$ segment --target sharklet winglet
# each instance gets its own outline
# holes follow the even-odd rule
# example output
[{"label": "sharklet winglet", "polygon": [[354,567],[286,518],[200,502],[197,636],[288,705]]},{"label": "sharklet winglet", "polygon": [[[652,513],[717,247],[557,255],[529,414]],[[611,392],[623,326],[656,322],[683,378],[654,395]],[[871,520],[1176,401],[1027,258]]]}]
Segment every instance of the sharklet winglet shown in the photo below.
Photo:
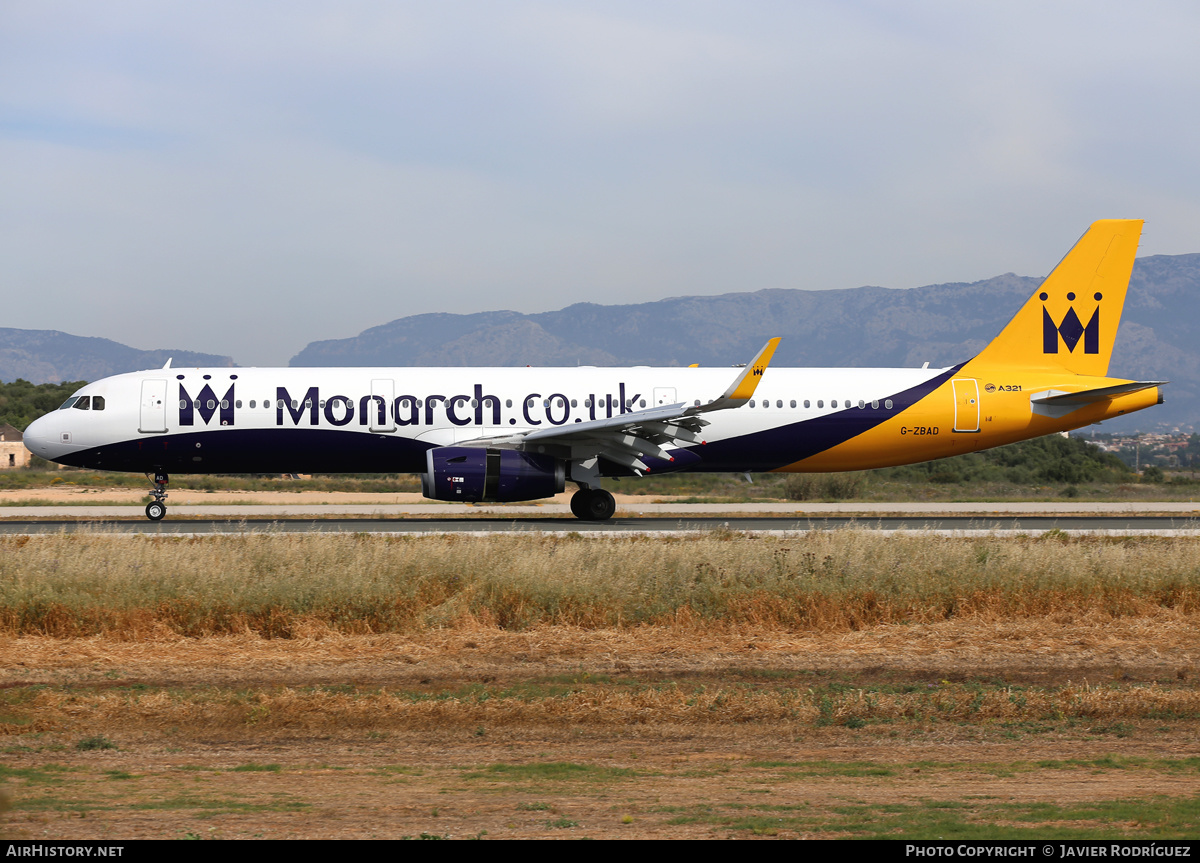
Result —
[{"label": "sharklet winglet", "polygon": [[753,396],[781,340],[778,336],[770,339],[721,396],[708,404],[689,408],[687,414],[693,414],[738,407],[749,401]]}]

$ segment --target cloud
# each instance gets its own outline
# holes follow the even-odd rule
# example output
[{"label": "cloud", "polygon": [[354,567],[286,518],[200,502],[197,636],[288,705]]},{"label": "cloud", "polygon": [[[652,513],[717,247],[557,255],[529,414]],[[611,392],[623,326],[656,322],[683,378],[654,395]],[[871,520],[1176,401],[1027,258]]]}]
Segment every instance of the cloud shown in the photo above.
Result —
[{"label": "cloud", "polygon": [[1147,217],[1144,253],[1197,251],[1198,65],[1189,40],[1200,15],[1188,5],[872,3],[526,3],[455,2],[18,4],[4,7],[0,40],[0,287],[31,300],[5,319],[8,325],[107,336],[141,347],[170,346],[231,354],[243,363],[282,363],[311,339],[339,337],[409,313],[507,308],[533,312],[579,301],[624,302],[767,287],[833,288],[872,283],[895,287],[1048,270],[1090,221],[1104,217]]}]

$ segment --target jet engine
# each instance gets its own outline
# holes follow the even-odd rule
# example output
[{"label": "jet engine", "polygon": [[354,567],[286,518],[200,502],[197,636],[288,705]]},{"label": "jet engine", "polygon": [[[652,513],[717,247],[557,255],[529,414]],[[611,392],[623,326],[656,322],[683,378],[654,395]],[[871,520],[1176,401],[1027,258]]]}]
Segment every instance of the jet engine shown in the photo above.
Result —
[{"label": "jet engine", "polygon": [[434,500],[476,502],[507,502],[529,500],[553,496],[565,489],[565,464],[549,456],[518,451],[473,447],[437,447],[427,451],[427,470],[422,476],[423,495]]}]

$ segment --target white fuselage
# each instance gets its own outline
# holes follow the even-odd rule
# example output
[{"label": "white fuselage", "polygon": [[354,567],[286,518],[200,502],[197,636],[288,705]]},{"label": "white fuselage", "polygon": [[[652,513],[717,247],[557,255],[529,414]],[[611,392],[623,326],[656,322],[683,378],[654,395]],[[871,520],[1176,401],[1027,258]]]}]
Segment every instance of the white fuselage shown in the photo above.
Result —
[{"label": "white fuselage", "polygon": [[[377,368],[161,369],[119,375],[88,384],[74,395],[89,398],[88,410],[66,407],[40,418],[24,433],[28,447],[43,458],[86,467],[149,471],[159,467],[175,472],[308,472],[327,470],[374,472],[423,470],[425,449],[495,436],[581,423],[672,403],[703,404],[722,393],[737,370],[706,368],[525,368]],[[692,448],[703,457],[688,467],[701,470],[769,470],[804,456],[804,429],[903,409],[891,400],[944,374],[941,369],[771,369],[762,379],[752,401],[739,408],[712,413],[702,438],[713,449]],[[103,400],[103,410],[92,409],[97,396]],[[783,437],[768,434],[789,429]]]}]

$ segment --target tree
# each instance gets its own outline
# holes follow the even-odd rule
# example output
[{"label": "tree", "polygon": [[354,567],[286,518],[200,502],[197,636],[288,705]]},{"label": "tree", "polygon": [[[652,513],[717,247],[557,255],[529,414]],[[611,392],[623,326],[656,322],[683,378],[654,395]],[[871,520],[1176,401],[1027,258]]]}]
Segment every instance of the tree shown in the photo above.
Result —
[{"label": "tree", "polygon": [[35,385],[26,380],[19,378],[9,383],[0,383],[0,424],[9,424],[23,431],[35,419],[58,408],[70,395],[86,384],[85,381],[64,382],[57,384],[47,383]]}]

